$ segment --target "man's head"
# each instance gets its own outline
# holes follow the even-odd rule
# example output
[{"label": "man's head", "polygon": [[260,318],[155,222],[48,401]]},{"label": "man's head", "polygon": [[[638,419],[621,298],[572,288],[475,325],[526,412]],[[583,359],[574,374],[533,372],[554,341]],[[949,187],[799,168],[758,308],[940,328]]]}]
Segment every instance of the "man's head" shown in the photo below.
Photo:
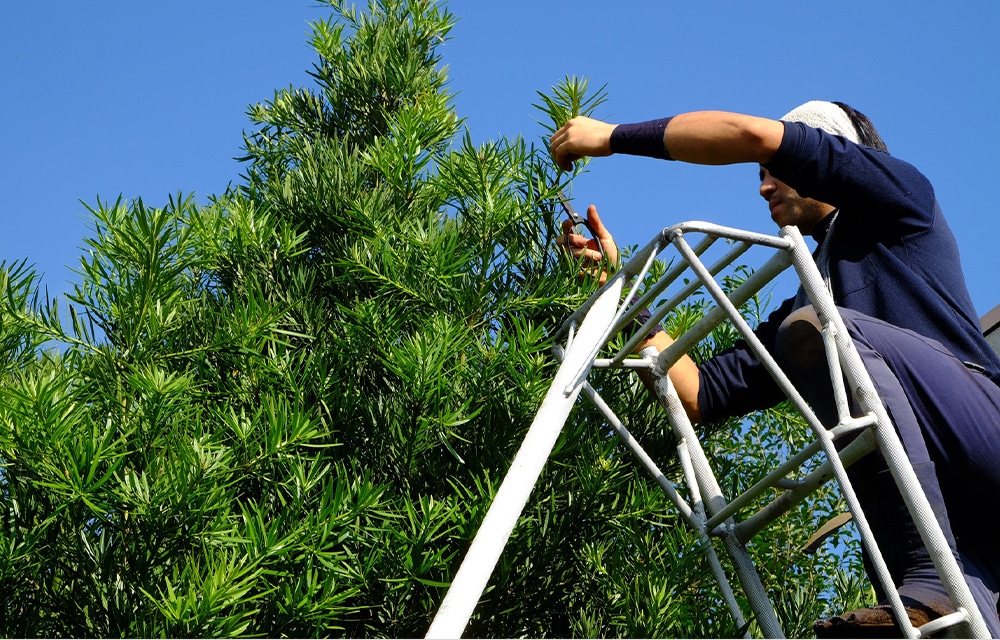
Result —
[{"label": "man's head", "polygon": [[[853,142],[887,152],[887,148],[869,119],[863,114],[843,103],[820,101],[810,101],[794,109],[780,119],[787,122],[799,122],[844,137]],[[804,234],[811,233],[816,224],[836,208],[813,199],[801,197],[795,190],[769,174],[766,169],[761,168],[761,180],[760,193],[768,202],[772,218],[779,227],[794,225]]]},{"label": "man's head", "polygon": [[835,210],[834,206],[826,204],[814,199],[802,197],[792,188],[783,182],[773,177],[765,168],[760,167],[760,184],[759,193],[768,203],[772,220],[780,227],[791,226],[797,227],[804,236],[811,233],[818,222]]}]

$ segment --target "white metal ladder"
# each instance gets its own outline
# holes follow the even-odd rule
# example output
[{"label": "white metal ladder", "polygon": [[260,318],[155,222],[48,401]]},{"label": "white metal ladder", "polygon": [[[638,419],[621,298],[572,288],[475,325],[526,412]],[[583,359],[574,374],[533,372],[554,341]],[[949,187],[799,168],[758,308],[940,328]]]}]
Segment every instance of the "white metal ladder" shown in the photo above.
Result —
[{"label": "white metal ladder", "polygon": [[[458,638],[462,634],[580,392],[597,407],[696,533],[737,628],[746,623],[711,540],[720,538],[762,633],[769,638],[785,637],[773,608],[744,544],[793,505],[832,478],[838,482],[895,617],[908,638],[924,637],[947,629],[966,637],[989,638],[987,627],[910,464],[901,443],[800,233],[793,227],[784,227],[776,237],[696,221],[677,224],[663,230],[565,322],[558,337],[566,344],[554,347],[561,366],[490,508],[427,633],[427,638]],[[727,318],[735,326],[808,424],[815,439],[773,470],[769,475],[732,500],[726,499],[665,371]],[[851,463],[879,447],[957,611],[916,628],[911,625],[845,470]],[[821,321],[840,422],[831,429],[825,428],[754,334],[739,312],[739,307],[789,266],[793,266]],[[678,441],[678,455],[690,496],[685,500],[586,380],[591,368],[647,368]],[[638,358],[628,357],[657,323],[702,286],[715,299],[715,306],[661,354],[650,346]],[[753,247],[773,250],[771,257],[728,296],[715,277]],[[632,324],[639,311],[662,299],[666,290],[689,269],[696,276],[652,310],[652,317],[610,358],[597,357],[610,338]],[[624,294],[629,282],[643,283],[653,263],[663,251],[673,248],[680,258],[630,306]],[[825,463],[790,485],[786,477],[821,450],[827,458]],[[784,487],[783,493],[754,514],[742,513],[753,500],[773,487]],[[725,253],[709,268],[701,260],[722,239]],[[844,385],[845,377],[864,416],[852,418]],[[856,431],[859,435],[838,453],[834,441]],[[688,242],[688,235],[702,238],[694,247]]]}]

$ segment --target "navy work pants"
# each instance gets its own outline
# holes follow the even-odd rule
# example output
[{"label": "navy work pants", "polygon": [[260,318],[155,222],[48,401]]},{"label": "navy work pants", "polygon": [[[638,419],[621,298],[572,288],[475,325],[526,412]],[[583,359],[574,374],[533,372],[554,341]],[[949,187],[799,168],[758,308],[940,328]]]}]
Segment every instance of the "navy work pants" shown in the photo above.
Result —
[{"label": "navy work pants", "polygon": [[[1000,496],[1000,388],[984,375],[960,362],[938,342],[850,310],[840,309],[844,322],[897,430],[908,457],[961,566],[974,597],[994,638],[1000,638],[1000,618],[996,615],[1000,587],[1000,540],[995,533],[995,514]],[[847,470],[901,596],[941,611],[952,607],[880,452],[872,452]],[[811,329],[794,320],[793,314],[779,332],[777,356],[825,425],[837,422],[826,366],[816,366],[819,358],[826,362],[820,342],[809,345],[800,338]]]}]

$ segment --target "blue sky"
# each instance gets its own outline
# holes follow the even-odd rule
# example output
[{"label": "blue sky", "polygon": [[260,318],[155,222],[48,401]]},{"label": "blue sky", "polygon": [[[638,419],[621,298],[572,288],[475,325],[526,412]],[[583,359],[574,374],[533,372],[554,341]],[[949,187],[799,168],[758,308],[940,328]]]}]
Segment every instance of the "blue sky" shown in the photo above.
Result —
[{"label": "blue sky", "polygon": [[[613,122],[638,121],[695,109],[722,109],[774,117],[809,99],[843,100],[871,116],[894,154],[911,162],[931,178],[959,244],[972,298],[980,315],[1000,304],[998,244],[1000,222],[990,193],[1000,166],[993,151],[1000,148],[997,65],[1000,59],[1000,3],[869,0],[865,2],[706,2],[551,0],[489,2],[465,0],[447,4],[459,20],[442,50],[457,108],[476,141],[521,135],[532,141],[541,139],[535,96],[569,75],[589,78],[593,87],[606,85],[609,98],[596,115]],[[307,44],[308,22],[329,12],[310,0],[179,0],[171,3],[53,0],[43,3],[7,3],[0,26],[0,117],[5,125],[0,150],[0,183],[5,231],[0,237],[0,258],[35,263],[52,295],[67,291],[88,226],[84,203],[141,196],[147,204],[161,206],[170,194],[195,192],[201,201],[240,180],[239,156],[248,105],[270,98],[276,88],[309,85],[307,71],[316,57]],[[697,167],[626,156],[595,160],[572,187],[578,210],[595,202],[622,244],[644,244],[661,228],[683,220],[701,219],[758,231],[775,231],[757,191],[756,166]]]}]

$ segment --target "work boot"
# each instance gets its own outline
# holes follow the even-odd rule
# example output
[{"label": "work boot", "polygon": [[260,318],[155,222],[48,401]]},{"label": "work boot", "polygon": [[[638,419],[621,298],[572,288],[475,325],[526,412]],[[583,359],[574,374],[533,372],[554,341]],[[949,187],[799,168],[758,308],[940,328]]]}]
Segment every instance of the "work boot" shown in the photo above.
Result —
[{"label": "work boot", "polygon": [[[832,638],[902,638],[906,637],[894,618],[889,605],[881,604],[874,607],[858,609],[847,613],[814,623],[813,629],[817,639]],[[950,612],[936,610],[905,598],[904,603],[906,612],[911,624],[916,628]]]}]

